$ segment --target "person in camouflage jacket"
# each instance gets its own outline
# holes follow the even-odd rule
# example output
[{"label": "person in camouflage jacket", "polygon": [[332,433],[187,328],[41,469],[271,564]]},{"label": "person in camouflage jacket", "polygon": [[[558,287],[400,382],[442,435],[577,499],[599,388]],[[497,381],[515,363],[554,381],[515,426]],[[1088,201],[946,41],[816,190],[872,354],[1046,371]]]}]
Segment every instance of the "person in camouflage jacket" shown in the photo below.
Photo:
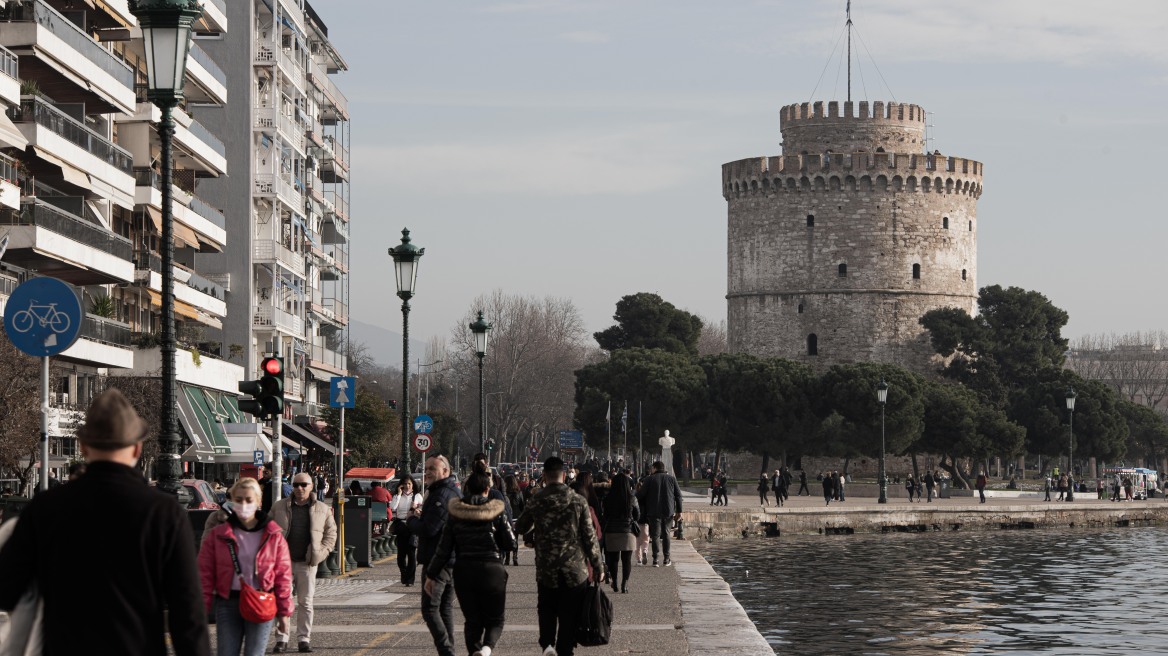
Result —
[{"label": "person in camouflage jacket", "polygon": [[546,487],[530,500],[518,521],[516,529],[520,534],[535,530],[535,556],[537,591],[537,612],[539,624],[539,643],[545,655],[572,656],[576,641],[576,632],[584,594],[590,578],[598,582],[601,573],[600,550],[587,501],[564,484],[564,461],[553,456],[544,463],[544,476]]}]

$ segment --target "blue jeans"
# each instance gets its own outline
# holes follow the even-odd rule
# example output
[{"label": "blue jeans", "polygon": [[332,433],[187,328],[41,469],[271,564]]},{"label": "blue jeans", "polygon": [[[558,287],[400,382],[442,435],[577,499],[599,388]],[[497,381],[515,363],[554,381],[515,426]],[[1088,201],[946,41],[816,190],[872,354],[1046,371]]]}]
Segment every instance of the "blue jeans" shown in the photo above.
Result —
[{"label": "blue jeans", "polygon": [[217,656],[241,656],[241,646],[243,656],[262,656],[265,652],[274,620],[259,624],[245,621],[240,615],[238,598],[225,599],[218,596],[215,601]]}]

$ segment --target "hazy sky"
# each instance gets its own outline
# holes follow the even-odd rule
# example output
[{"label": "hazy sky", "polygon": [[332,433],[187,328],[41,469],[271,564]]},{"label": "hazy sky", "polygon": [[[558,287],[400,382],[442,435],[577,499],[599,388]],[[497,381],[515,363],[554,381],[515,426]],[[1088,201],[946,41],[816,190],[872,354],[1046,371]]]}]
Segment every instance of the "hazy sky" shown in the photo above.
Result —
[{"label": "hazy sky", "polygon": [[[351,68],[338,82],[350,100],[353,144],[352,317],[400,332],[401,316],[387,251],[408,225],[417,244],[425,247],[411,319],[412,337],[447,336],[477,296],[498,289],[519,295],[570,297],[592,332],[610,325],[615,303],[624,295],[646,290],[716,321],[726,317],[726,206],[721,194],[721,164],[748,157],[780,154],[779,108],[789,103],[846,99],[840,52],[845,0],[734,1],[536,0],[463,2],[378,0],[317,0],[316,7]],[[1168,3],[1158,0],[1103,3],[1093,0],[980,0],[974,3],[854,0],[854,99],[920,103],[930,114],[930,149],[985,162],[984,193],[979,202],[978,285],[1014,285],[1042,292],[1072,315],[1066,335],[1168,328],[1162,251],[1168,242],[1168,215],[1163,206],[1168,97]]]}]

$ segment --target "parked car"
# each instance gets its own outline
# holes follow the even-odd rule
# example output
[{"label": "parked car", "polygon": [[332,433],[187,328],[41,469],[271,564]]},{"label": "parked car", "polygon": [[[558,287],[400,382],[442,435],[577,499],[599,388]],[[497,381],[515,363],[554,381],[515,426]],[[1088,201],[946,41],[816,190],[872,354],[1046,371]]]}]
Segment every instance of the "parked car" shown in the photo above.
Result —
[{"label": "parked car", "polygon": [[212,510],[216,510],[220,508],[219,497],[210,484],[205,481],[197,479],[181,479],[184,490],[190,493],[190,500],[184,500],[180,494],[180,502],[185,502],[187,509],[192,510],[201,509]]}]

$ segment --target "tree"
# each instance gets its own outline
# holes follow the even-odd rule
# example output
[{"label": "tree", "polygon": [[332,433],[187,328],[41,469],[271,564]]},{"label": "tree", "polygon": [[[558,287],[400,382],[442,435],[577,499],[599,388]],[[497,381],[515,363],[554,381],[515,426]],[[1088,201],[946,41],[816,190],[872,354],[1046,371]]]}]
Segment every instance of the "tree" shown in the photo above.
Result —
[{"label": "tree", "polygon": [[1074,416],[1074,453],[1077,458],[1094,457],[1104,460],[1116,460],[1124,454],[1128,433],[1127,423],[1117,404],[1114,392],[1101,383],[1083,380],[1068,369],[1045,373],[1043,378],[1013,395],[1008,413],[1013,421],[1025,427],[1027,434],[1027,451],[1047,455],[1065,455],[1070,447],[1070,430],[1068,412],[1066,408],[1066,390],[1073,386],[1077,394]]},{"label": "tree", "polygon": [[[150,471],[160,452],[159,438],[161,432],[162,384],[160,376],[156,375],[147,376],[106,376],[101,383],[101,389],[118,388],[149,427],[146,438],[143,442],[143,452],[138,465],[144,471]],[[182,394],[181,389],[176,389],[176,394]]]},{"label": "tree", "polygon": [[[842,453],[845,457],[878,454],[883,433],[886,453],[905,453],[920,436],[924,426],[923,381],[919,376],[899,367],[869,363],[832,366],[819,380],[820,414],[826,417],[837,414],[834,435],[825,436],[832,441],[825,446]],[[888,383],[887,405],[884,409],[884,426],[882,432],[880,407],[877,398],[877,386],[882,378]]]},{"label": "tree", "polygon": [[[665,429],[676,429],[689,423],[704,402],[706,379],[704,370],[688,356],[663,350],[633,347],[613,351],[607,359],[584,367],[576,372],[575,395],[576,406],[574,420],[576,427],[585,431],[589,441],[595,447],[602,446],[607,438],[605,416],[610,403],[618,409],[625,400],[641,400],[643,425],[649,435],[661,435]],[[700,436],[692,434],[678,434],[678,452],[700,444]]]},{"label": "tree", "polygon": [[1071,351],[1067,360],[1067,366],[1085,379],[1098,380],[1113,388],[1121,398],[1165,412],[1165,403],[1168,399],[1168,350],[1162,348],[1168,338],[1168,333],[1159,331],[1146,333],[1137,332],[1120,335],[1090,335],[1082,337]]},{"label": "tree", "polygon": [[623,297],[617,304],[614,319],[617,324],[593,335],[600,348],[611,353],[617,350],[637,347],[649,349],[660,349],[673,353],[679,353],[698,356],[698,343],[703,326],[700,318],[665,301],[656,294],[643,292]]},{"label": "tree", "polygon": [[984,466],[984,462],[990,455],[1014,456],[1021,452],[1025,438],[1024,429],[1010,421],[1000,409],[980,402],[976,393],[963,386],[949,383],[932,382],[926,384],[924,391],[924,428],[920,439],[911,449],[915,452],[933,452],[941,455],[940,466],[949,473],[957,487],[968,488],[969,473],[962,469],[961,458],[968,458]]},{"label": "tree", "polygon": [[1160,458],[1168,444],[1168,425],[1163,416],[1147,406],[1121,399],[1117,404],[1117,408],[1127,423],[1129,435],[1125,452],[1132,455],[1142,454],[1143,464],[1151,468],[1159,469]]},{"label": "tree", "polygon": [[36,455],[40,429],[40,363],[37,358],[28,356],[17,350],[7,338],[0,325],[0,474],[17,478],[22,488],[30,488],[34,477],[34,462],[40,458]]},{"label": "tree", "polygon": [[[359,384],[354,401],[355,407],[346,410],[344,427],[345,449],[349,452],[346,466],[380,466],[384,463],[396,460],[401,456],[401,437],[400,420],[376,393]],[[322,417],[328,425],[326,430],[340,448],[340,409],[329,406],[323,409]]]}]

